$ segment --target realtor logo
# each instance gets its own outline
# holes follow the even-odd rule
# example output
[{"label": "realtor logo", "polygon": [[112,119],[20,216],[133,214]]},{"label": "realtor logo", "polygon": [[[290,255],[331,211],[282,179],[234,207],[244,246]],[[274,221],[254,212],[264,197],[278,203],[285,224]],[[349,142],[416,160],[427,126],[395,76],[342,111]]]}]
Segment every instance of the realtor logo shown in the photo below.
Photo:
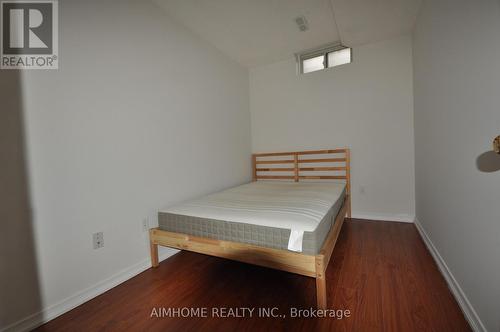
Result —
[{"label": "realtor logo", "polygon": [[58,69],[58,13],[57,0],[50,0],[48,1],[1,1],[1,69]]}]

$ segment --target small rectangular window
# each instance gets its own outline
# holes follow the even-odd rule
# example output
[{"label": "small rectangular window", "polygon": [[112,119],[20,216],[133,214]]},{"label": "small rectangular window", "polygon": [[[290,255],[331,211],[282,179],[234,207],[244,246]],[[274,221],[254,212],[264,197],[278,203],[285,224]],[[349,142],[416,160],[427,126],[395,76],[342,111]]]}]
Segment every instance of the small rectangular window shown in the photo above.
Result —
[{"label": "small rectangular window", "polygon": [[333,67],[352,62],[351,61],[351,50],[350,48],[346,48],[341,50],[328,53],[328,68]]},{"label": "small rectangular window", "polygon": [[307,73],[323,69],[325,68],[325,59],[323,55],[322,55],[320,56],[319,56],[307,59],[304,59],[302,63],[303,73]]},{"label": "small rectangular window", "polygon": [[301,53],[296,55],[299,68],[299,72],[303,74],[337,66],[349,63],[352,61],[352,52],[351,48],[348,48],[341,45],[332,45],[320,48]]}]

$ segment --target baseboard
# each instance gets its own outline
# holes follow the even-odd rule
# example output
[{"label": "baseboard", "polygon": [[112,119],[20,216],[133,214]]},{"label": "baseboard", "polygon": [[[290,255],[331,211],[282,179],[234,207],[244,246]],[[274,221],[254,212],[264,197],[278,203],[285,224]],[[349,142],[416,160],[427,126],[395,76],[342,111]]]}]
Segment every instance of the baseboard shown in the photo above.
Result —
[{"label": "baseboard", "polygon": [[[136,264],[119,272],[108,278],[53,305],[8,326],[0,329],[0,332],[15,331],[29,331],[63,314],[88,301],[126,281],[146,270],[151,267],[150,259],[148,258]],[[178,250],[171,249],[161,251],[158,260],[162,261],[175,254]]]},{"label": "baseboard", "polygon": [[418,220],[419,219],[415,219],[415,224],[420,235],[434,259],[438,267],[445,279],[451,291],[463,312],[473,331],[480,332],[486,332],[486,329],[464,292],[434,245],[426,232]]},{"label": "baseboard", "polygon": [[389,221],[402,222],[413,223],[415,219],[415,217],[411,215],[407,214],[390,214],[368,213],[353,213],[351,218],[358,219],[364,219],[382,221]]}]

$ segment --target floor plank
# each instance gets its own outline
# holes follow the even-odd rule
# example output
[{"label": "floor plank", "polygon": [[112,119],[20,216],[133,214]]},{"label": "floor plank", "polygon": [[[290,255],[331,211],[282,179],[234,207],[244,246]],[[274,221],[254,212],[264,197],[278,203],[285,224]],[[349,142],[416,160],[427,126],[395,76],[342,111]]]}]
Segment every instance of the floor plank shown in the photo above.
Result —
[{"label": "floor plank", "polygon": [[[161,263],[157,269],[150,269],[90,301],[38,328],[39,331],[264,331],[310,331],[314,330],[361,331],[471,331],[438,269],[413,224],[352,220],[345,223],[326,273],[329,308],[350,310],[352,316],[343,319],[323,318],[290,318],[290,308],[309,308],[315,306],[315,279],[188,252],[181,252]],[[239,307],[262,308],[278,307],[284,318],[215,318],[210,315],[212,308],[235,308]],[[160,307],[167,308],[208,307],[209,318],[150,318],[151,310]]]}]

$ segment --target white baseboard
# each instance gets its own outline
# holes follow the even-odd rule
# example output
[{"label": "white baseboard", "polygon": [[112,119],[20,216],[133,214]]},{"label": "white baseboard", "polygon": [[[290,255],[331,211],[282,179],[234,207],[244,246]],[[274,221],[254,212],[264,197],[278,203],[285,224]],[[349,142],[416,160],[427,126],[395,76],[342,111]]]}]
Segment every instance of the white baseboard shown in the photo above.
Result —
[{"label": "white baseboard", "polygon": [[379,221],[389,221],[402,222],[413,223],[416,217],[408,214],[390,214],[368,213],[353,213],[351,218],[358,219],[376,220]]},{"label": "white baseboard", "polygon": [[[15,331],[29,331],[65,313],[126,281],[146,270],[151,267],[150,259],[148,258],[136,264],[119,272],[108,278],[59,302],[21,320],[10,325],[0,329],[0,332]],[[158,260],[162,261],[178,252],[178,250],[171,249],[169,250],[161,250]]]},{"label": "white baseboard", "polygon": [[430,238],[418,220],[419,219],[415,219],[415,224],[420,235],[434,259],[438,267],[445,279],[451,291],[463,312],[473,331],[478,332],[487,332],[486,329],[464,292],[446,264],[444,260],[432,242]]}]

